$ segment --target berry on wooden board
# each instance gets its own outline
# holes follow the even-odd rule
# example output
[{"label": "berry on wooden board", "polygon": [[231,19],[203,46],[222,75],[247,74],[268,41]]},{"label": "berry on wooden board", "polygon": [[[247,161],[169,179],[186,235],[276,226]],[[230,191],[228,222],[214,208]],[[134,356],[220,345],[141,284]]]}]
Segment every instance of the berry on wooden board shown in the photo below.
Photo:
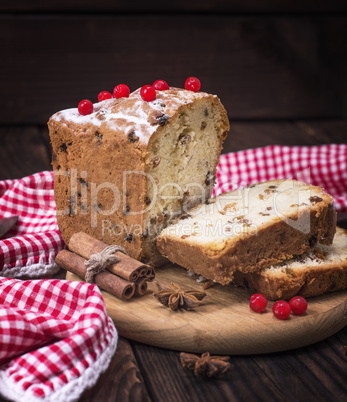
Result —
[{"label": "berry on wooden board", "polygon": [[143,100],[148,102],[153,100],[156,99],[156,91],[153,86],[149,85],[145,85],[141,88],[140,93],[140,94]]},{"label": "berry on wooden board", "polygon": [[267,306],[268,301],[267,300],[265,296],[259,293],[255,293],[257,294],[253,294],[250,298],[250,306],[251,310],[255,312],[260,313],[264,312]]},{"label": "berry on wooden board", "polygon": [[119,98],[126,97],[126,98],[129,97],[130,93],[130,90],[128,86],[124,84],[120,84],[116,86],[113,91],[113,97],[117,99]]},{"label": "berry on wooden board", "polygon": [[307,308],[307,303],[306,299],[300,296],[294,296],[289,302],[289,304],[291,308],[292,313],[295,315],[300,315],[306,312]]},{"label": "berry on wooden board", "polygon": [[112,94],[110,92],[106,91],[103,91],[98,94],[98,101],[100,102],[107,99],[111,99],[112,98]]},{"label": "berry on wooden board", "polygon": [[90,100],[86,99],[85,99],[81,101],[80,101],[78,105],[78,110],[81,115],[88,115],[92,113],[93,111],[93,104]]},{"label": "berry on wooden board", "polygon": [[290,305],[285,301],[281,300],[274,302],[274,304],[272,310],[275,317],[282,320],[286,320],[290,315],[291,311]]},{"label": "berry on wooden board", "polygon": [[189,77],[185,82],[185,88],[186,90],[190,90],[194,92],[198,92],[200,90],[201,86],[200,80],[198,78],[194,77]]},{"label": "berry on wooden board", "polygon": [[165,82],[167,81],[161,80],[156,80],[153,84],[154,89],[155,89],[159,91],[165,90],[169,90],[169,85]]}]

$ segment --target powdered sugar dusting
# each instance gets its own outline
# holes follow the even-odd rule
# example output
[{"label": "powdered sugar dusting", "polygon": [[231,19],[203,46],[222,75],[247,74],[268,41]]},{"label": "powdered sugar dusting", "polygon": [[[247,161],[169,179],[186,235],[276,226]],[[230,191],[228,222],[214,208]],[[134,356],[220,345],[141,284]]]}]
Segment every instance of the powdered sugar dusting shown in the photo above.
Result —
[{"label": "powdered sugar dusting", "polygon": [[143,133],[149,134],[153,134],[157,127],[149,124],[147,119],[143,117],[137,117],[133,115],[129,115],[119,112],[120,113],[115,113],[110,116],[106,123],[110,128],[117,129],[121,122],[124,133],[127,134],[132,131],[135,131],[136,135],[139,139],[139,140],[143,139]]},{"label": "powdered sugar dusting", "polygon": [[94,111],[92,114],[84,116],[79,113],[77,108],[70,108],[72,109],[67,109],[57,113],[51,117],[58,122],[65,121],[69,121],[73,122],[77,124],[92,124],[98,127],[99,126],[101,125],[102,121],[98,119],[95,117],[96,113]]},{"label": "powdered sugar dusting", "polygon": [[93,113],[84,116],[79,113],[78,108],[72,108],[60,111],[51,117],[56,121],[61,121],[72,122],[76,124],[92,124],[99,127],[104,120],[99,118],[98,114],[104,115],[106,120],[106,116],[110,114],[109,108],[114,104],[114,99],[107,99],[107,100],[94,104],[94,109]]},{"label": "powdered sugar dusting", "polygon": [[164,91],[157,91],[157,97],[154,101],[150,102],[143,101],[140,95],[140,88],[130,94],[129,98],[113,99],[109,99],[94,104],[94,111],[89,115],[83,116],[79,113],[77,108],[66,109],[53,115],[51,119],[55,120],[67,125],[71,123],[78,125],[92,125],[98,128],[103,124],[112,129],[122,130],[125,135],[134,130],[140,141],[146,141],[157,130],[158,126],[153,120],[153,115],[164,114],[171,118],[181,105],[187,104],[210,95],[203,92],[194,92],[182,89],[174,88]]}]

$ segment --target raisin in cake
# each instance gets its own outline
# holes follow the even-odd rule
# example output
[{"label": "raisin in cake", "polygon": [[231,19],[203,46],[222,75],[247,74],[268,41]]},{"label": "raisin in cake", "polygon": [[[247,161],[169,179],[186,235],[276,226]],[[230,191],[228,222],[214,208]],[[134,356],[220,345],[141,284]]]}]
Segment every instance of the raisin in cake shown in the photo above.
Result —
[{"label": "raisin in cake", "polygon": [[48,124],[53,151],[53,166],[55,174],[55,195],[58,224],[64,240],[68,242],[73,233],[83,231],[105,242],[123,246],[132,257],[159,266],[164,260],[157,250],[155,244],[156,237],[172,217],[210,197],[214,183],[216,167],[224,140],[229,129],[227,114],[217,96],[174,88],[157,92],[156,100],[149,102],[143,101],[138,90],[131,94],[129,98],[111,99],[94,104],[94,112],[86,116],[79,115],[77,108],[61,111],[51,117]]},{"label": "raisin in cake", "polygon": [[306,297],[317,296],[327,292],[342,290],[347,288],[347,231],[338,227],[336,232],[332,245],[326,245],[318,244],[308,252],[294,258],[272,266],[262,269],[258,272],[246,274],[235,272],[234,279],[236,283],[247,287],[253,292],[258,292],[263,294],[270,300],[289,299],[297,294]]},{"label": "raisin in cake", "polygon": [[224,285],[233,279],[234,271],[238,270],[244,273],[256,271],[265,266],[271,265],[307,251],[319,241],[323,244],[331,244],[336,228],[336,214],[331,196],[325,193],[323,189],[293,180],[276,180],[249,186],[242,190],[237,190],[221,195],[193,208],[176,223],[169,226],[158,236],[157,244],[160,252],[171,261]]}]

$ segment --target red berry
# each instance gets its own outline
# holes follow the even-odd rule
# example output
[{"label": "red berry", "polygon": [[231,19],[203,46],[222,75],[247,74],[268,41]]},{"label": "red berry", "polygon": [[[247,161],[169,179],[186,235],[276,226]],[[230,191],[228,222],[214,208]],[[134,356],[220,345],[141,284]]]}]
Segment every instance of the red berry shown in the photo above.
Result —
[{"label": "red berry", "polygon": [[129,87],[127,85],[123,84],[120,84],[116,86],[113,91],[113,97],[119,99],[117,98],[127,97],[125,98],[129,97],[130,91]]},{"label": "red berry", "polygon": [[258,313],[262,313],[266,308],[268,303],[266,298],[264,295],[257,293],[255,294],[253,294],[250,299],[250,306],[251,310]]},{"label": "red berry", "polygon": [[156,91],[153,86],[149,85],[145,85],[141,88],[140,93],[140,94],[143,100],[148,102],[153,100],[156,99]]},{"label": "red berry", "polygon": [[112,94],[110,92],[106,91],[103,91],[98,94],[98,101],[100,102],[107,99],[111,99],[112,98]]},{"label": "red berry", "polygon": [[198,78],[194,77],[189,77],[185,82],[185,88],[186,90],[190,90],[194,92],[198,92],[200,90],[201,86],[200,80]]},{"label": "red berry", "polygon": [[289,316],[291,312],[290,306],[286,301],[280,300],[281,301],[276,301],[273,306],[272,310],[275,317],[282,320],[286,320]]},{"label": "red berry", "polygon": [[161,80],[156,80],[153,84],[154,89],[159,90],[157,91],[165,90],[169,90],[169,85],[165,82],[167,81]]},{"label": "red berry", "polygon": [[81,101],[80,101],[78,105],[78,110],[81,115],[88,115],[92,113],[93,111],[93,104],[90,100],[86,99],[85,99]]},{"label": "red berry", "polygon": [[294,296],[289,302],[289,304],[291,308],[292,313],[296,315],[300,315],[306,312],[307,308],[307,303],[306,299],[300,296]]}]

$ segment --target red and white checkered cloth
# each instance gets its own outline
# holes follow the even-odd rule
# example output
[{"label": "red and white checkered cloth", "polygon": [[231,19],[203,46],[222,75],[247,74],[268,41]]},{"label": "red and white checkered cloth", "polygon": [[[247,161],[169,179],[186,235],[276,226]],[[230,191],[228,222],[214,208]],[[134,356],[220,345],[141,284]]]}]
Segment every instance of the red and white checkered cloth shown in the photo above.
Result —
[{"label": "red and white checkered cloth", "polygon": [[[112,322],[106,315],[101,295],[96,285],[54,280],[19,281],[0,277],[0,393],[17,401],[69,401],[77,398],[86,386],[94,384],[98,376],[107,366],[116,347],[117,334]],[[7,277],[40,277],[57,271],[54,259],[59,250],[64,246],[56,223],[52,172],[43,172],[18,180],[0,181],[0,218],[16,215],[20,217],[17,226],[0,241],[0,275]],[[281,178],[293,178],[324,187],[326,191],[334,196],[337,212],[347,212],[347,144],[303,147],[272,146],[222,155],[218,167],[214,195],[248,185],[255,182]]]},{"label": "red and white checkered cloth", "polygon": [[85,283],[56,280],[37,280],[25,281],[3,278],[0,283],[0,391],[5,397],[17,401],[69,401],[76,400],[86,387],[94,385],[101,372],[105,371],[116,349],[118,337],[113,322],[107,315],[101,293],[97,286]]},{"label": "red and white checkered cloth", "polygon": [[[0,277],[0,394],[15,401],[69,401],[76,400],[87,386],[93,386],[101,372],[105,371],[116,349],[118,336],[112,320],[107,316],[102,296],[97,286],[85,283],[54,280],[39,280],[21,281]],[[0,241],[0,275],[6,277],[42,277],[56,272],[58,268],[54,261],[56,255],[64,246],[56,221],[52,172],[43,172],[18,180],[8,180],[0,182],[0,218],[18,215],[19,219],[16,227],[6,234],[6,239]]]},{"label": "red and white checkered cloth", "polygon": [[53,185],[53,172],[46,171],[29,176],[19,180],[6,180],[0,182],[0,219],[18,214],[19,218],[17,225],[11,231],[6,234],[6,239],[0,240],[0,275],[8,277],[40,277],[56,272],[58,268],[54,261],[56,255],[64,246],[58,227],[56,219]]},{"label": "red and white checkered cloth", "polygon": [[347,144],[332,144],[319,146],[307,147],[271,146],[221,155],[217,171],[217,178],[214,190],[214,195],[233,190],[257,182],[267,181],[273,179],[296,179],[317,186],[323,187],[325,191],[333,196],[336,209],[339,213],[347,211]]}]

